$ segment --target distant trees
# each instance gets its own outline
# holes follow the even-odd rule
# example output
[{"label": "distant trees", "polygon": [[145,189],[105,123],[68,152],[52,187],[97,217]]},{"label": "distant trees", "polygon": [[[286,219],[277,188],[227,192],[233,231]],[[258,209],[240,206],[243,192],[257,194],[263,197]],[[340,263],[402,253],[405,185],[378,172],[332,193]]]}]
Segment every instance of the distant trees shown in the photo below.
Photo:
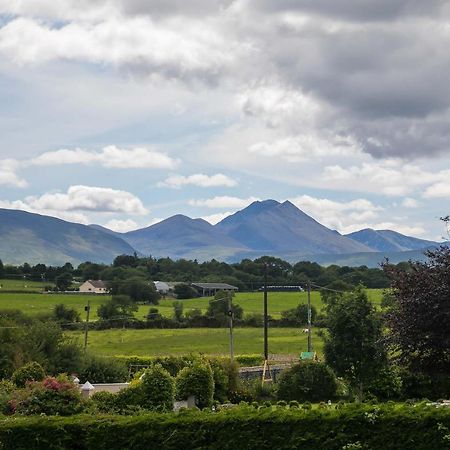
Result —
[{"label": "distant trees", "polygon": [[97,312],[98,316],[103,320],[117,320],[130,319],[134,317],[133,312],[137,311],[138,307],[135,302],[131,300],[129,296],[123,295],[114,295],[111,300],[103,304],[98,307]]},{"label": "distant trees", "polygon": [[61,323],[65,323],[80,322],[80,314],[73,308],[68,307],[64,304],[56,304],[53,310],[53,316],[55,320]]},{"label": "distant trees", "polygon": [[126,295],[134,302],[140,302],[145,303],[158,304],[160,296],[152,282],[142,279],[135,278],[131,279],[111,282],[112,294]]},{"label": "distant trees", "polygon": [[62,291],[66,291],[71,286],[73,279],[73,275],[69,272],[65,272],[55,278],[55,283],[58,290]]},{"label": "distant trees", "polygon": [[[281,312],[281,319],[292,326],[305,325],[308,323],[308,304],[299,304],[297,307]],[[317,310],[313,305],[311,308],[311,319],[313,323],[317,315]]]},{"label": "distant trees", "polygon": [[178,299],[189,299],[193,298],[198,297],[198,293],[197,292],[193,287],[188,284],[182,283],[178,283],[174,288],[174,293]]},{"label": "distant trees", "polygon": [[231,307],[231,312],[229,306],[229,296],[234,294],[227,291],[219,291],[215,294],[214,298],[209,301],[209,305],[206,314],[207,317],[214,319],[219,323],[224,324],[228,322],[229,315],[233,313],[233,318],[238,320],[243,318],[243,310],[240,306],[233,303]]},{"label": "distant trees", "polygon": [[3,278],[5,273],[4,268],[4,266],[2,261],[0,258],[0,278]]}]

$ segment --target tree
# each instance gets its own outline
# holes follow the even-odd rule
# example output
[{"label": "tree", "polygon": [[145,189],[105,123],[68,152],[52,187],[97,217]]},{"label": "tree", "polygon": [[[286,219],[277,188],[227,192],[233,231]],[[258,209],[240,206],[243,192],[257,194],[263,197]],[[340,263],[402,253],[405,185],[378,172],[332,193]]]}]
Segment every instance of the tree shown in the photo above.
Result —
[{"label": "tree", "polygon": [[450,374],[450,249],[444,245],[437,249],[426,252],[427,262],[412,262],[409,270],[386,263],[382,267],[391,280],[392,286],[392,292],[395,302],[387,317],[389,329],[388,342],[399,362],[414,372],[419,372],[431,375]]},{"label": "tree", "polygon": [[[215,294],[214,298],[209,301],[208,309],[205,315],[216,320],[223,324],[227,323],[230,312],[229,307],[229,295],[235,295],[228,291],[219,291]],[[231,311],[233,315],[234,319],[242,319],[243,315],[243,309],[238,305],[232,303]]]},{"label": "tree", "polygon": [[[308,323],[308,304],[299,304],[296,308],[288,309],[290,310],[282,311],[281,314],[282,320],[294,326],[299,325],[304,325]],[[312,322],[314,322],[317,312],[316,308],[313,305],[311,308],[311,318]]]},{"label": "tree", "polygon": [[174,288],[174,293],[178,299],[189,299],[198,297],[198,294],[196,290],[191,286],[187,284],[183,283],[178,283]]},{"label": "tree", "polygon": [[353,291],[338,298],[327,307],[327,322],[328,332],[325,338],[324,352],[326,362],[335,372],[339,376],[346,378],[352,387],[357,391],[358,397],[362,399],[364,387],[373,380],[384,365],[387,358],[382,339],[382,323],[369,300],[366,293],[362,287],[358,287]]},{"label": "tree", "polygon": [[55,278],[55,283],[59,291],[66,291],[70,286],[72,282],[73,278],[71,273],[69,272],[65,272]]},{"label": "tree", "polygon": [[0,258],[0,278],[4,277],[4,266],[2,261]]},{"label": "tree", "polygon": [[135,302],[143,302],[147,303],[158,304],[160,296],[155,287],[153,283],[145,280],[135,278],[123,282],[117,283],[117,288],[113,288],[113,294],[115,290],[117,294],[129,296],[130,299]]},{"label": "tree", "polygon": [[116,295],[111,298],[111,300],[99,306],[97,313],[99,317],[103,320],[126,319],[130,319],[134,317],[133,312],[138,310],[138,306],[126,295]]},{"label": "tree", "polygon": [[80,314],[73,308],[68,307],[63,304],[56,304],[53,310],[53,315],[56,321],[68,323],[73,322],[80,322]]},{"label": "tree", "polygon": [[174,310],[173,319],[178,322],[182,322],[183,320],[183,312],[184,306],[182,302],[180,301],[176,301],[172,303],[172,305]]}]

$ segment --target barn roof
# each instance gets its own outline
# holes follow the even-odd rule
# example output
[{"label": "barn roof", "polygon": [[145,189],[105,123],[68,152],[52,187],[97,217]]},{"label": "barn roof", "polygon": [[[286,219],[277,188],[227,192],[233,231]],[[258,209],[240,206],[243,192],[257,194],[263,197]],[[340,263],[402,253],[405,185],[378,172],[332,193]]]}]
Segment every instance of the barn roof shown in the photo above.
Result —
[{"label": "barn roof", "polygon": [[197,287],[202,289],[223,290],[238,290],[238,287],[225,283],[192,283],[192,286]]},{"label": "barn roof", "polygon": [[87,280],[93,287],[98,288],[106,288],[106,284],[101,280]]}]

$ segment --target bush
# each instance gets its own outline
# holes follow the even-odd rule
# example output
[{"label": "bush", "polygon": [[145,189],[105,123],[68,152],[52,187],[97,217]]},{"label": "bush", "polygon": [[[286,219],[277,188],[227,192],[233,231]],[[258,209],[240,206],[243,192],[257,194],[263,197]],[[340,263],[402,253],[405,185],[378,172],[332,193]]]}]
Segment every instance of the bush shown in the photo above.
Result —
[{"label": "bush", "polygon": [[371,383],[368,388],[368,393],[374,396],[378,399],[382,400],[399,399],[401,395],[402,387],[402,381],[398,371],[393,368],[388,367],[381,370],[377,377]]},{"label": "bush", "polygon": [[198,297],[198,293],[197,292],[193,287],[187,284],[183,283],[180,283],[174,286],[174,293],[178,299],[189,299]]},{"label": "bush", "polygon": [[153,413],[131,417],[109,416],[98,417],[85,415],[70,417],[18,417],[13,420],[0,420],[0,440],[3,450],[34,449],[58,450],[62,449],[111,450],[131,448],[135,450],[174,448],[192,449],[197,448],[254,448],[289,449],[297,448],[314,449],[341,449],[351,443],[360,443],[362,448],[374,450],[393,450],[414,448],[414,450],[449,449],[448,438],[450,423],[450,411],[444,408],[426,408],[398,407],[394,410],[382,406],[358,405],[353,407],[345,406],[337,411],[328,409],[309,411],[298,410],[235,408],[215,414],[208,412],[189,411],[179,414],[163,414]]},{"label": "bush", "polygon": [[195,396],[197,405],[200,409],[211,405],[213,400],[214,390],[214,383],[213,374],[210,365],[204,362],[196,362],[190,367],[186,367],[179,372],[176,378],[176,396],[178,400],[184,400],[191,396]]},{"label": "bush", "polygon": [[108,383],[123,382],[127,380],[128,372],[125,366],[113,359],[98,357],[90,355],[85,359],[82,369],[79,374],[78,377],[83,383],[87,381],[94,383]]},{"label": "bush", "polygon": [[101,392],[94,393],[90,399],[100,413],[107,413],[111,414],[112,413],[117,412],[118,399],[118,395],[109,392],[103,391]]},{"label": "bush", "polygon": [[335,376],[333,372],[329,367],[322,363],[314,362],[302,362],[282,372],[278,385],[278,398],[283,400],[314,401],[328,400],[336,395],[337,388],[337,384]]},{"label": "bush", "polygon": [[27,394],[24,399],[18,402],[15,408],[15,412],[26,415],[44,414],[49,415],[71,415],[79,413],[84,409],[84,403],[81,394],[77,386],[63,374],[56,378],[50,377],[46,377],[43,381],[30,383],[25,391]]},{"label": "bush", "polygon": [[228,392],[229,380],[228,375],[223,363],[218,360],[210,360],[210,366],[212,370],[214,383],[214,399],[221,403],[225,403],[228,398]]},{"label": "bush", "polygon": [[145,370],[141,378],[140,387],[142,394],[142,400],[139,406],[151,410],[163,410],[170,411],[173,409],[174,393],[174,381],[170,374],[159,364],[157,364]]},{"label": "bush", "polygon": [[36,381],[42,381],[45,376],[45,372],[43,368],[39,363],[35,362],[31,362],[16,370],[13,374],[11,379],[14,384],[18,387],[25,387],[27,382]]}]

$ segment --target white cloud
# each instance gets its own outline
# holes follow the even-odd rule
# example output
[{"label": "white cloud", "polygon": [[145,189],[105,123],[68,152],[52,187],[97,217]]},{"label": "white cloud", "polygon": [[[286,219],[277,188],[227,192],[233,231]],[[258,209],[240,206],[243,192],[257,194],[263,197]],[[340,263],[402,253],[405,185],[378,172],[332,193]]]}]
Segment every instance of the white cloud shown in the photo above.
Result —
[{"label": "white cloud", "polygon": [[112,145],[105,147],[99,152],[82,149],[63,149],[44,153],[29,162],[33,165],[46,166],[72,164],[79,164],[90,165],[99,164],[104,167],[109,168],[127,169],[132,168],[173,169],[179,162],[164,153],[144,148],[122,149]]},{"label": "white cloud", "polygon": [[68,60],[110,65],[114,67],[125,67],[141,72],[161,74],[170,78],[216,78],[232,67],[239,57],[240,49],[246,47],[244,43],[231,41],[227,36],[222,34],[211,24],[199,20],[174,17],[162,24],[148,16],[125,17],[118,11],[113,11],[102,20],[84,21],[73,21],[57,27],[52,27],[49,23],[26,17],[14,18],[0,29],[0,54],[19,65],[30,64],[35,65],[57,60]]},{"label": "white cloud", "polygon": [[424,198],[450,198],[450,184],[449,180],[444,182],[440,182],[433,184],[426,189],[423,195]]},{"label": "white cloud", "polygon": [[12,159],[5,159],[0,161],[0,185],[10,186],[23,188],[27,186],[27,182],[23,179],[18,176],[16,172],[19,166],[18,162]]},{"label": "white cloud", "polygon": [[369,200],[360,198],[347,202],[340,202],[322,198],[316,198],[306,195],[302,195],[291,200],[294,204],[306,213],[324,225],[330,228],[335,229],[344,234],[364,228],[373,227],[368,225],[367,221],[372,220],[376,220],[379,214],[383,209],[382,207],[375,205]]},{"label": "white cloud", "polygon": [[416,199],[408,197],[406,198],[404,198],[402,202],[402,206],[406,208],[415,208],[419,207],[419,203]]},{"label": "white cloud", "polygon": [[244,208],[253,202],[259,200],[257,197],[242,198],[227,196],[217,196],[209,199],[193,199],[188,201],[189,205],[196,206],[205,207],[213,209],[236,208]]},{"label": "white cloud", "polygon": [[62,218],[63,219],[87,224],[92,222],[88,219],[85,213],[118,213],[134,215],[144,215],[149,212],[143,205],[140,199],[128,192],[109,188],[95,187],[77,185],[79,186],[71,186],[66,193],[54,192],[50,193],[46,193],[40,196],[28,196],[24,200],[10,201],[0,201],[0,207],[24,210],[30,212]]},{"label": "white cloud", "polygon": [[134,230],[138,228],[138,224],[134,221],[130,219],[123,220],[117,219],[113,219],[108,221],[108,222],[104,224],[104,227],[116,232],[123,233]]},{"label": "white cloud", "polygon": [[426,231],[421,224],[419,224],[412,226],[404,224],[400,224],[392,222],[383,222],[374,224],[371,228],[379,230],[392,230],[406,235],[419,236],[423,236]]},{"label": "white cloud", "polygon": [[233,214],[233,212],[227,211],[228,212],[214,214],[200,217],[204,220],[205,220],[213,225],[217,224],[218,223],[227,217]]},{"label": "white cloud", "polygon": [[164,182],[158,183],[158,186],[163,187],[168,187],[177,189],[181,187],[187,185],[192,185],[202,187],[217,187],[221,186],[228,187],[232,187],[237,185],[237,182],[233,179],[223,174],[219,173],[210,176],[203,174],[195,174],[187,176],[177,175],[172,175],[167,178]]}]

